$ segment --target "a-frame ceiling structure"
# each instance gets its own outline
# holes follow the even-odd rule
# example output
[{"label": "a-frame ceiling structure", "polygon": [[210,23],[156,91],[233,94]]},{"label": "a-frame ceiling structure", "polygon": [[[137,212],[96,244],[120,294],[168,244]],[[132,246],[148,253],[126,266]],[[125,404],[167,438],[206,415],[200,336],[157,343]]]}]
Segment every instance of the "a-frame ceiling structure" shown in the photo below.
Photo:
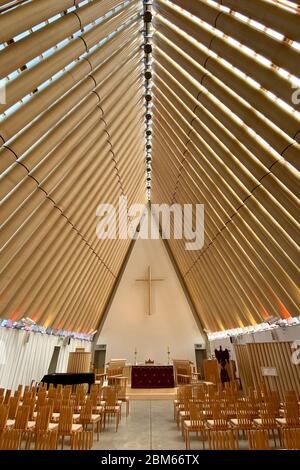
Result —
[{"label": "a-frame ceiling structure", "polygon": [[172,0],[155,0],[152,7],[152,27],[149,22],[151,3],[138,0],[0,0],[0,78],[5,81],[5,98],[0,106],[1,121],[0,130],[1,195],[3,199],[1,210],[1,318],[19,319],[28,316],[39,324],[72,331],[88,332],[97,328],[130,248],[130,240],[99,240],[96,235],[96,210],[99,203],[118,204],[119,196],[126,196],[129,204],[146,202],[151,179],[151,201],[157,203],[205,203],[205,247],[200,251],[185,251],[183,240],[169,240],[169,246],[204,327],[212,332],[261,322],[269,315],[277,317],[299,314],[297,228],[299,179],[300,133],[299,93],[300,83],[300,3],[290,0]]}]

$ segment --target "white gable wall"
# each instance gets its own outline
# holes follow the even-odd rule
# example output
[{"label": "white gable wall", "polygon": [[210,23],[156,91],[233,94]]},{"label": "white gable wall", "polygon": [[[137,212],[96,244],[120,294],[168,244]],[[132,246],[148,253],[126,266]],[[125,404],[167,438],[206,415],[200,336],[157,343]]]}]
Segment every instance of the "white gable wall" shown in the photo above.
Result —
[{"label": "white gable wall", "polygon": [[[134,363],[134,350],[137,349],[137,363],[144,363],[148,358],[160,364],[167,364],[168,356],[167,351],[170,347],[170,358],[181,359],[189,359],[195,363],[194,344],[204,343],[204,339],[199,330],[181,285],[162,240],[137,240],[134,247],[98,340],[98,344],[107,344],[106,362],[113,358],[124,358],[130,363]],[[134,281],[137,279],[147,277],[147,269],[150,264],[153,277],[165,278],[164,281],[154,283],[152,289],[152,315],[148,316],[148,284]]]}]

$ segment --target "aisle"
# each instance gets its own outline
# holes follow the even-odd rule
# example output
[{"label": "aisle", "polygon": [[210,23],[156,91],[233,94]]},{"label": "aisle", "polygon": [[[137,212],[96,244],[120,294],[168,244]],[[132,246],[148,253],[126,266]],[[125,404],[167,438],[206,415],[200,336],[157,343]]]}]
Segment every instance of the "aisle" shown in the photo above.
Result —
[{"label": "aisle", "polygon": [[122,411],[122,419],[117,434],[115,431],[114,420],[111,421],[105,431],[101,433],[99,442],[95,441],[93,449],[110,450],[136,450],[140,449],[145,450],[160,450],[185,449],[184,443],[179,433],[173,420],[173,402],[170,400],[139,400],[130,402],[130,413],[127,419]]}]

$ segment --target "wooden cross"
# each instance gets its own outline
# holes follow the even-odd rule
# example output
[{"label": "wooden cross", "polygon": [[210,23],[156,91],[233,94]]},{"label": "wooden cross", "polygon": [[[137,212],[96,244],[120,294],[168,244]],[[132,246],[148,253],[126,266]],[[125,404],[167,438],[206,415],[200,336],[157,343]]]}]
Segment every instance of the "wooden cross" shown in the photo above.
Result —
[{"label": "wooden cross", "polygon": [[136,279],[137,282],[148,282],[148,298],[149,306],[148,315],[151,315],[152,307],[152,294],[151,292],[152,282],[161,281],[165,280],[162,278],[153,278],[152,275],[151,270],[151,266],[148,266],[148,278]]}]

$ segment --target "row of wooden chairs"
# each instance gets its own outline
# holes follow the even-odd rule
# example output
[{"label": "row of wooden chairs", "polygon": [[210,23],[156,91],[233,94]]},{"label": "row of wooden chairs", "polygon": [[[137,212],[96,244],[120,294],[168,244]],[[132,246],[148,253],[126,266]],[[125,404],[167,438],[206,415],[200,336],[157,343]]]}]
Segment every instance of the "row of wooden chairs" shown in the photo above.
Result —
[{"label": "row of wooden chairs", "polygon": [[105,428],[107,421],[114,417],[117,431],[121,416],[121,403],[118,399],[118,389],[112,386],[101,388],[95,386],[91,390],[89,395],[84,394],[82,387],[78,387],[73,395],[71,388],[59,389],[47,389],[42,386],[39,390],[33,389],[26,389],[22,396],[19,389],[13,396],[6,393],[0,394],[7,397],[0,406],[0,433],[11,430],[20,431],[22,436],[26,434],[26,447],[30,447],[33,437],[35,442],[40,433],[55,431],[61,440],[62,448],[64,444],[64,437],[69,436],[71,441],[78,432],[86,431],[91,424],[92,428],[92,436],[95,431],[99,440],[99,433]]},{"label": "row of wooden chairs", "polygon": [[[273,437],[275,446],[277,446],[276,436],[278,437],[279,445],[282,446],[282,435],[286,435],[292,428],[294,435],[298,435],[296,429],[300,429],[300,421],[299,406],[294,393],[290,392],[285,398],[285,402],[281,404],[276,393],[260,394],[261,399],[257,401],[253,400],[258,396],[257,392],[250,391],[247,397],[238,396],[228,389],[206,391],[201,387],[182,386],[178,390],[178,396],[174,403],[174,418],[181,429],[188,449],[189,443],[189,435],[192,431],[201,435],[204,448],[204,440],[213,433],[220,432],[228,432],[223,436],[230,436],[236,435],[239,439],[239,433],[251,435],[256,431],[264,431],[268,437],[270,432]],[[283,406],[284,417],[279,417],[280,406]]]},{"label": "row of wooden chairs", "polygon": [[[47,431],[42,431],[37,434],[34,443],[34,450],[58,450],[58,432],[55,430],[49,430]],[[8,429],[3,431],[0,435],[0,450],[21,450],[22,431],[14,429]],[[88,450],[92,449],[93,443],[93,431],[83,431],[74,435],[71,440],[71,450]]]}]

